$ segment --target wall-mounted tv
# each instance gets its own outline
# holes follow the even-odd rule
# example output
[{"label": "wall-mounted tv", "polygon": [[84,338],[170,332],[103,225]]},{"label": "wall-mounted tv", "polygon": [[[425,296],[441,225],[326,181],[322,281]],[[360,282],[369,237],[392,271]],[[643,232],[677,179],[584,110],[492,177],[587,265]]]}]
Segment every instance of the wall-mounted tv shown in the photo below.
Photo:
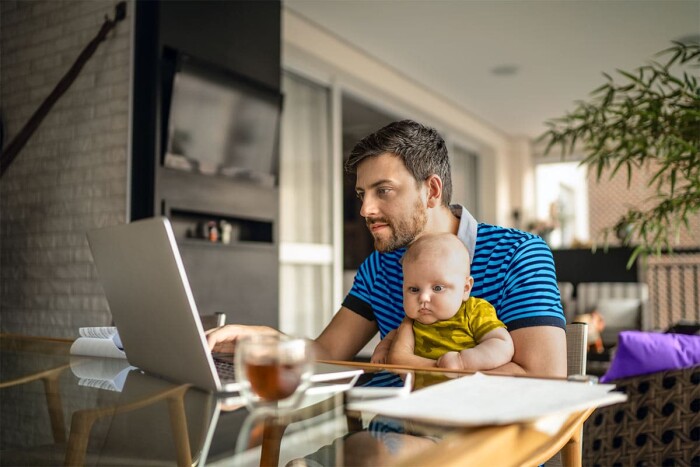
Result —
[{"label": "wall-mounted tv", "polygon": [[164,107],[165,140],[163,162],[164,167],[210,175],[216,175],[244,180],[265,186],[276,186],[278,177],[278,140],[281,105],[281,95],[277,92],[216,67],[199,63],[190,57],[177,56],[170,86],[166,88]]}]

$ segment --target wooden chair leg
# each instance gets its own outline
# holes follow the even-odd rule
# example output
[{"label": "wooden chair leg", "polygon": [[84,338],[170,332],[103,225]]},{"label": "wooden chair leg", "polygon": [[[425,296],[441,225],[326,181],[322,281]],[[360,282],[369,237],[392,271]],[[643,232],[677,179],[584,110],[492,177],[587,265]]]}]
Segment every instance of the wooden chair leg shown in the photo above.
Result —
[{"label": "wooden chair leg", "polygon": [[184,400],[184,392],[168,399],[168,406],[172,431],[176,449],[177,461],[178,466],[184,467],[192,465],[192,460],[191,449],[189,441],[188,430],[185,411]]},{"label": "wooden chair leg", "polygon": [[54,441],[57,443],[62,443],[66,442],[66,430],[62,405],[58,381],[58,374],[55,374],[43,379],[43,381],[52,430]]},{"label": "wooden chair leg", "polygon": [[71,427],[66,449],[64,461],[65,466],[80,466],[84,465],[85,457],[91,430],[94,423],[98,417],[94,411],[78,411],[73,414],[71,423]]}]

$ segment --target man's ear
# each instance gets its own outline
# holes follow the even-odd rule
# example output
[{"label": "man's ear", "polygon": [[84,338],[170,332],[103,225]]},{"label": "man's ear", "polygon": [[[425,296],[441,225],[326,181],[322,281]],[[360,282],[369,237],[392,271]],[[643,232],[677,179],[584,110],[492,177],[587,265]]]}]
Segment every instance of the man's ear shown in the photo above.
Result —
[{"label": "man's ear", "polygon": [[439,207],[442,203],[442,192],[443,184],[441,178],[436,174],[431,174],[425,181],[427,189],[427,207],[431,208],[435,207]]},{"label": "man's ear", "polygon": [[472,287],[473,289],[474,280],[472,276],[468,276],[466,283],[464,288],[463,301],[465,301],[469,298]]}]

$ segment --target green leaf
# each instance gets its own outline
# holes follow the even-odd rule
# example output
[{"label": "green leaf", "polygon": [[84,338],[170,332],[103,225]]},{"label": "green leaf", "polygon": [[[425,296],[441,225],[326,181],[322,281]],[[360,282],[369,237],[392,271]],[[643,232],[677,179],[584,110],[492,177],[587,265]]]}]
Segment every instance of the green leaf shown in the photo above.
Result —
[{"label": "green leaf", "polygon": [[637,258],[642,252],[643,251],[643,247],[641,245],[634,248],[627,263],[626,268],[628,270],[630,270],[634,264]]},{"label": "green leaf", "polygon": [[631,73],[627,72],[623,70],[617,69],[617,72],[635,83],[639,84],[643,84],[636,76]]}]

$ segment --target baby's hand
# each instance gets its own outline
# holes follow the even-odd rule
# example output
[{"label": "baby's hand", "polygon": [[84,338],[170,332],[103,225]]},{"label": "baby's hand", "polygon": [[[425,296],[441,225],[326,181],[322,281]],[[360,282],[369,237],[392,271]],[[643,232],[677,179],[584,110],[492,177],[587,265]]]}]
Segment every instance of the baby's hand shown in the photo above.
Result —
[{"label": "baby's hand", "polygon": [[453,352],[448,352],[441,356],[437,361],[437,367],[441,368],[454,369],[463,369],[460,354],[457,352],[451,351]]},{"label": "baby's hand", "polygon": [[372,363],[383,364],[387,363],[387,361],[390,345],[383,345],[379,344],[375,349],[371,357],[370,362]]}]

